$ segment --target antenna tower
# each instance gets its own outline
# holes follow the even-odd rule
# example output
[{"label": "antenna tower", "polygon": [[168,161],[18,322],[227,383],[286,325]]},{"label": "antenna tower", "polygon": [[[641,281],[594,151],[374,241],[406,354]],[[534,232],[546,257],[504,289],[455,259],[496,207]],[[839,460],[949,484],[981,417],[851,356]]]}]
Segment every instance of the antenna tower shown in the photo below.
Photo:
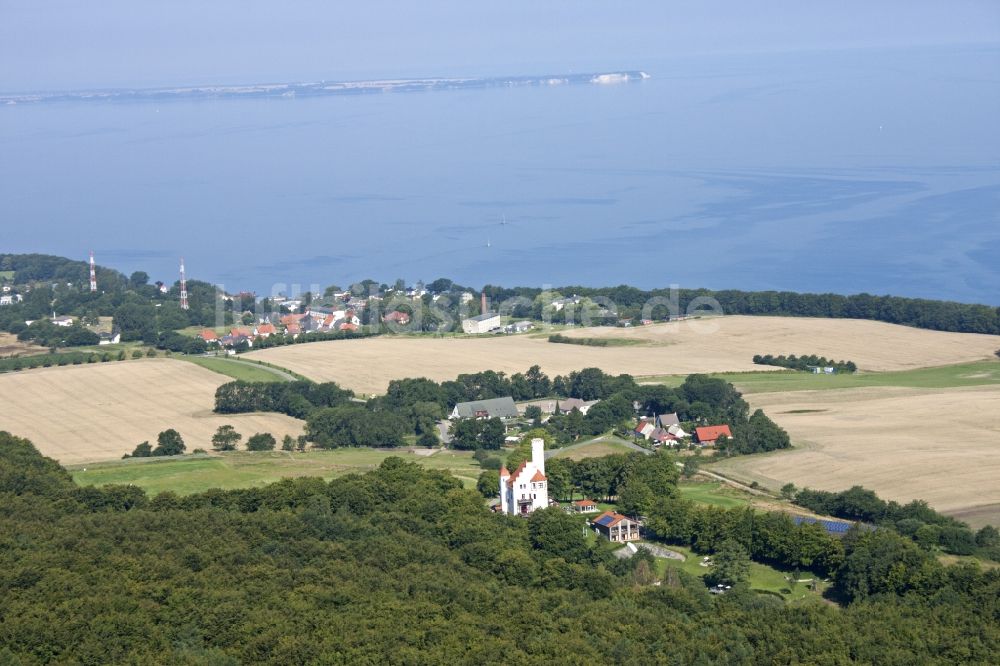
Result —
[{"label": "antenna tower", "polygon": [[91,251],[89,257],[89,284],[91,292],[97,292],[96,271],[93,251]]},{"label": "antenna tower", "polygon": [[186,310],[189,308],[188,301],[188,294],[186,286],[186,282],[184,262],[183,258],[181,258],[180,263],[180,308]]}]

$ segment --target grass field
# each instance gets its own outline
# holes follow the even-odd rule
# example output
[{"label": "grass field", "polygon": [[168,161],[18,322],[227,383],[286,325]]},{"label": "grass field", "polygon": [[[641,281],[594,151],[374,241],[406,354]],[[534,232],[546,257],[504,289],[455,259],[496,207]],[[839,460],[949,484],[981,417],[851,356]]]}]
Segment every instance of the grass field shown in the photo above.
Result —
[{"label": "grass field", "polygon": [[[995,359],[969,363],[886,372],[861,372],[853,374],[820,375],[804,372],[787,371],[746,373],[718,373],[714,375],[732,383],[743,393],[786,392],[794,391],[881,387],[943,388],[1000,384],[1000,361]],[[676,386],[683,382],[684,376],[641,377],[640,381],[661,383]]]},{"label": "grass field", "polygon": [[286,478],[313,476],[328,479],[354,472],[362,473],[375,469],[386,457],[397,456],[427,468],[450,471],[468,487],[474,487],[481,469],[469,452],[437,451],[432,455],[412,453],[406,450],[386,449],[339,449],[330,451],[286,452],[228,452],[223,454],[163,459],[137,459],[72,467],[71,472],[75,481],[82,485],[131,484],[141,487],[152,495],[169,489],[181,495],[199,492],[212,488],[232,489],[262,486]]},{"label": "grass field", "polygon": [[360,393],[383,393],[391,379],[422,376],[440,381],[454,378],[457,374],[490,369],[509,373],[520,372],[537,363],[550,375],[563,374],[586,367],[600,367],[606,371],[641,376],[682,375],[694,372],[744,372],[762,369],[752,363],[753,354],[816,354],[855,361],[865,371],[890,371],[977,361],[991,357],[1000,344],[995,336],[930,331],[870,321],[738,316],[676,322],[626,329],[610,327],[566,330],[563,334],[571,337],[628,339],[642,344],[602,347],[548,343],[545,336],[499,336],[443,338],[416,336],[389,336],[294,345],[251,352],[246,357],[264,360],[317,380],[337,382]]},{"label": "grass field", "polygon": [[42,346],[26,343],[18,340],[16,335],[5,332],[0,332],[0,358],[11,356],[17,356],[46,353],[48,349]]},{"label": "grass field", "polygon": [[[821,594],[829,587],[828,583],[820,583],[816,592],[810,591],[808,583],[798,583],[793,586],[788,579],[790,572],[785,572],[769,566],[753,562],[751,564],[749,583],[753,590],[778,594],[787,601],[795,603],[804,603],[821,602]],[[704,556],[693,552],[690,548],[680,546],[668,545],[664,546],[685,556],[685,561],[665,559],[657,559],[657,572],[662,576],[669,567],[677,568],[697,577],[703,577],[711,571],[711,567],[703,567],[700,563]],[[800,579],[809,579],[813,577],[811,573],[802,573]]]},{"label": "grass field", "polygon": [[185,361],[159,358],[31,370],[0,374],[0,428],[32,440],[41,452],[66,464],[118,458],[144,440],[154,442],[159,431],[172,427],[180,432],[189,450],[210,447],[211,436],[219,425],[232,424],[245,438],[257,432],[269,432],[279,439],[286,434],[296,436],[302,433],[303,422],[278,414],[216,415],[213,411],[215,389],[230,378]]},{"label": "grass field", "polygon": [[599,457],[607,455],[632,452],[634,449],[627,446],[620,440],[615,437],[608,436],[600,438],[594,441],[585,443],[581,445],[576,445],[564,448],[553,455],[554,458],[564,458],[572,460],[579,460],[591,457]]},{"label": "grass field", "polygon": [[699,503],[726,508],[730,508],[747,505],[748,501],[745,495],[737,490],[718,482],[682,481],[678,486],[681,497]]},{"label": "grass field", "polygon": [[251,382],[275,382],[286,381],[281,375],[264,367],[236,360],[232,360],[222,357],[188,356],[184,356],[183,359],[217,373],[239,380]]},{"label": "grass field", "polygon": [[791,434],[794,450],[728,459],[707,468],[744,481],[756,481],[773,490],[790,481],[798,485],[827,490],[841,490],[860,484],[872,489],[885,498],[900,501],[924,499],[934,508],[978,526],[988,522],[1000,525],[1000,399],[1000,385],[932,389],[893,387],[852,388],[835,391],[802,391],[748,395],[752,407],[761,408]]}]

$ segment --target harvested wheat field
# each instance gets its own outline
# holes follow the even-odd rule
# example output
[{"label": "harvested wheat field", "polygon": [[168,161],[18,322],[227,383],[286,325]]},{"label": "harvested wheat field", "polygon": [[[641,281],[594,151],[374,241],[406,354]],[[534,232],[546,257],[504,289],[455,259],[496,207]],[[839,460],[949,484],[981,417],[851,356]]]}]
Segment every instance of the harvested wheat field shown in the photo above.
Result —
[{"label": "harvested wheat field", "polygon": [[795,450],[734,459],[718,464],[718,470],[748,480],[756,480],[774,490],[790,480],[799,486],[834,491],[861,484],[886,498],[904,502],[913,499],[925,499],[932,507],[976,525],[990,523],[1000,526],[1000,386],[983,386],[937,390],[889,387],[754,394],[747,397],[754,408],[761,408],[790,433]]},{"label": "harvested wheat field", "polygon": [[302,422],[280,414],[217,415],[212,412],[215,389],[229,378],[184,361],[165,359],[149,359],[43,369],[0,374],[0,429],[30,439],[42,453],[66,464],[119,458],[145,439],[154,444],[159,431],[173,427],[181,433],[189,452],[195,448],[210,449],[211,436],[219,425],[230,423],[246,438],[257,432],[270,432],[280,440],[286,433],[296,436],[302,433]]},{"label": "harvested wheat field", "polygon": [[319,381],[333,381],[362,393],[382,393],[391,379],[423,376],[440,381],[454,378],[457,374],[491,369],[508,373],[520,372],[537,363],[551,376],[595,365],[610,373],[654,375],[777,369],[752,364],[754,354],[817,354],[856,362],[863,370],[898,370],[989,358],[1000,345],[999,336],[937,332],[869,321],[797,318],[735,316],[683,321],[627,329],[606,327],[577,329],[564,334],[575,337],[601,337],[637,340],[642,343],[602,347],[549,343],[545,335],[496,336],[445,338],[414,336],[386,336],[363,339],[313,343],[274,348],[252,353],[248,356],[273,363]]}]

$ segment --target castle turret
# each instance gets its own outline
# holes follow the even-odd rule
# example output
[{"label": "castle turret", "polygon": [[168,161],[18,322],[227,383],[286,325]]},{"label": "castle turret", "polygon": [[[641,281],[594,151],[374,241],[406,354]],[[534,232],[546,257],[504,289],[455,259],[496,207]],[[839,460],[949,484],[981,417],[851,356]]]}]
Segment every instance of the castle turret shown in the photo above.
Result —
[{"label": "castle turret", "polygon": [[509,513],[508,496],[508,482],[511,474],[503,464],[499,471],[499,484],[500,504],[501,510],[504,514]]}]

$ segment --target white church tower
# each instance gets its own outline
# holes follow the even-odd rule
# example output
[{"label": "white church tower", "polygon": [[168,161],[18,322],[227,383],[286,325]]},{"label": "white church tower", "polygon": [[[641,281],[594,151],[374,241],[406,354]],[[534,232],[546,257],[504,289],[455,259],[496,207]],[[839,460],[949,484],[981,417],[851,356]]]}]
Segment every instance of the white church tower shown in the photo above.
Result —
[{"label": "white church tower", "polygon": [[528,515],[536,509],[546,508],[548,504],[547,480],[545,475],[544,440],[539,437],[531,440],[532,455],[530,460],[524,461],[512,475],[505,467],[501,467],[499,485],[501,510],[508,515]]}]

